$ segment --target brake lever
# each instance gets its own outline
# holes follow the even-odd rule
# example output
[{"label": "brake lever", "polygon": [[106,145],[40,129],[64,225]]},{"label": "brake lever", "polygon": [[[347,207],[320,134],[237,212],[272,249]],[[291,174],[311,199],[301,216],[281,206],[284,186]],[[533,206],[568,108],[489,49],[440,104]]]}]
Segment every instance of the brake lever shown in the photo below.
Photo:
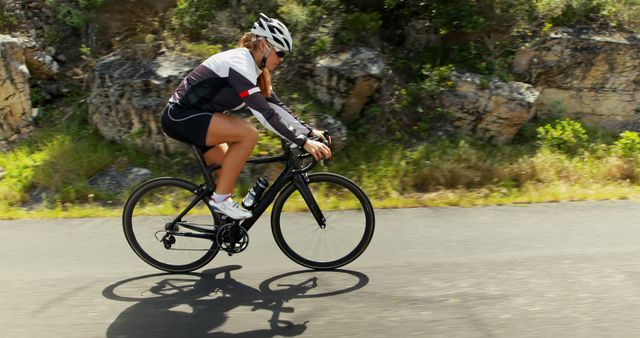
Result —
[{"label": "brake lever", "polygon": [[[324,130],[323,133],[324,139],[323,143],[328,147],[331,149],[331,144],[329,141],[331,136],[328,130]],[[325,159],[324,158],[323,163],[326,167],[328,167],[332,165],[332,160],[330,159]]]}]

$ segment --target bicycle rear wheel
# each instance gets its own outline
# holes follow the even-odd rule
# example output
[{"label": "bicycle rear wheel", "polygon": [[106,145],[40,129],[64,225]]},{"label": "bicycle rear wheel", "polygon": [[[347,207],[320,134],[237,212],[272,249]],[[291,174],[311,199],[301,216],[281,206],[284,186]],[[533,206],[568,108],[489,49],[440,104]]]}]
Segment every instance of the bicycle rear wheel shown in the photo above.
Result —
[{"label": "bicycle rear wheel", "polygon": [[271,225],[274,238],[279,247],[290,259],[303,266],[314,269],[323,270],[339,268],[353,261],[363,253],[372,239],[375,221],[373,208],[366,194],[352,181],[342,176],[330,173],[316,173],[308,175],[309,181],[307,185],[326,220],[326,227],[322,228],[318,223],[295,185],[291,184],[284,188],[274,203],[271,219]]},{"label": "bicycle rear wheel", "polygon": [[165,225],[177,217],[197,197],[195,193],[198,187],[190,182],[175,178],[160,178],[145,182],[134,191],[125,205],[123,216],[123,228],[127,241],[136,254],[145,262],[161,270],[177,273],[190,271],[200,268],[210,262],[218,252],[218,247],[214,240],[203,238],[186,237],[191,234],[201,234],[205,232],[191,230],[188,226],[196,226],[212,233],[217,225],[221,224],[219,216],[211,212],[202,199],[181,218],[177,228],[166,230]]}]

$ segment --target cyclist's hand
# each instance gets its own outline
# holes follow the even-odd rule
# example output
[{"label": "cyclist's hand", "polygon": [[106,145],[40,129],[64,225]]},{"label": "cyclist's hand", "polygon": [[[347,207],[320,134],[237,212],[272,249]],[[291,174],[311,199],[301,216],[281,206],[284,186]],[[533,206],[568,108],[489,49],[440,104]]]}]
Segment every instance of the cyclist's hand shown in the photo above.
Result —
[{"label": "cyclist's hand", "polygon": [[326,137],[325,136],[324,131],[313,129],[309,134],[309,136],[315,137],[319,137],[320,140],[325,143],[330,145],[332,143],[331,138],[330,136]]},{"label": "cyclist's hand", "polygon": [[321,142],[311,140],[307,140],[303,147],[308,153],[309,153],[317,160],[324,158],[328,159],[332,159],[332,154],[330,149],[328,146]]}]

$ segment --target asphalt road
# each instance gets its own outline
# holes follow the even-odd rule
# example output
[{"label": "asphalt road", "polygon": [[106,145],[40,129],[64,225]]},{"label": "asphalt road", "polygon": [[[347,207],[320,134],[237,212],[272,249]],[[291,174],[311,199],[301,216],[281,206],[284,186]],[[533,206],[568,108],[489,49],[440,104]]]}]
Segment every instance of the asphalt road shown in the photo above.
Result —
[{"label": "asphalt road", "polygon": [[306,271],[286,258],[276,246],[269,231],[267,216],[251,230],[251,245],[244,253],[230,257],[222,254],[196,274],[169,275],[160,272],[142,262],[125,243],[119,218],[93,219],[0,221],[0,337],[11,337],[323,337],[640,337],[640,205],[632,201],[547,204],[480,208],[430,208],[377,211],[377,229],[370,247],[358,260],[337,272]]}]

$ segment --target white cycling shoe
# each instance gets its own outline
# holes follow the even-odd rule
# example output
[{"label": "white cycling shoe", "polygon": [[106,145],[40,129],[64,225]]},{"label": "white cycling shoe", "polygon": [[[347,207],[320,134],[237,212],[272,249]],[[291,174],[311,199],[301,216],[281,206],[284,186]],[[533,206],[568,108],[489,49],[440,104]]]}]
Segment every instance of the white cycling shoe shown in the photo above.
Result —
[{"label": "white cycling shoe", "polygon": [[211,197],[208,201],[209,206],[216,212],[224,214],[233,219],[240,220],[252,217],[252,213],[249,211],[242,208],[229,197],[224,200],[224,201],[217,203]]}]

